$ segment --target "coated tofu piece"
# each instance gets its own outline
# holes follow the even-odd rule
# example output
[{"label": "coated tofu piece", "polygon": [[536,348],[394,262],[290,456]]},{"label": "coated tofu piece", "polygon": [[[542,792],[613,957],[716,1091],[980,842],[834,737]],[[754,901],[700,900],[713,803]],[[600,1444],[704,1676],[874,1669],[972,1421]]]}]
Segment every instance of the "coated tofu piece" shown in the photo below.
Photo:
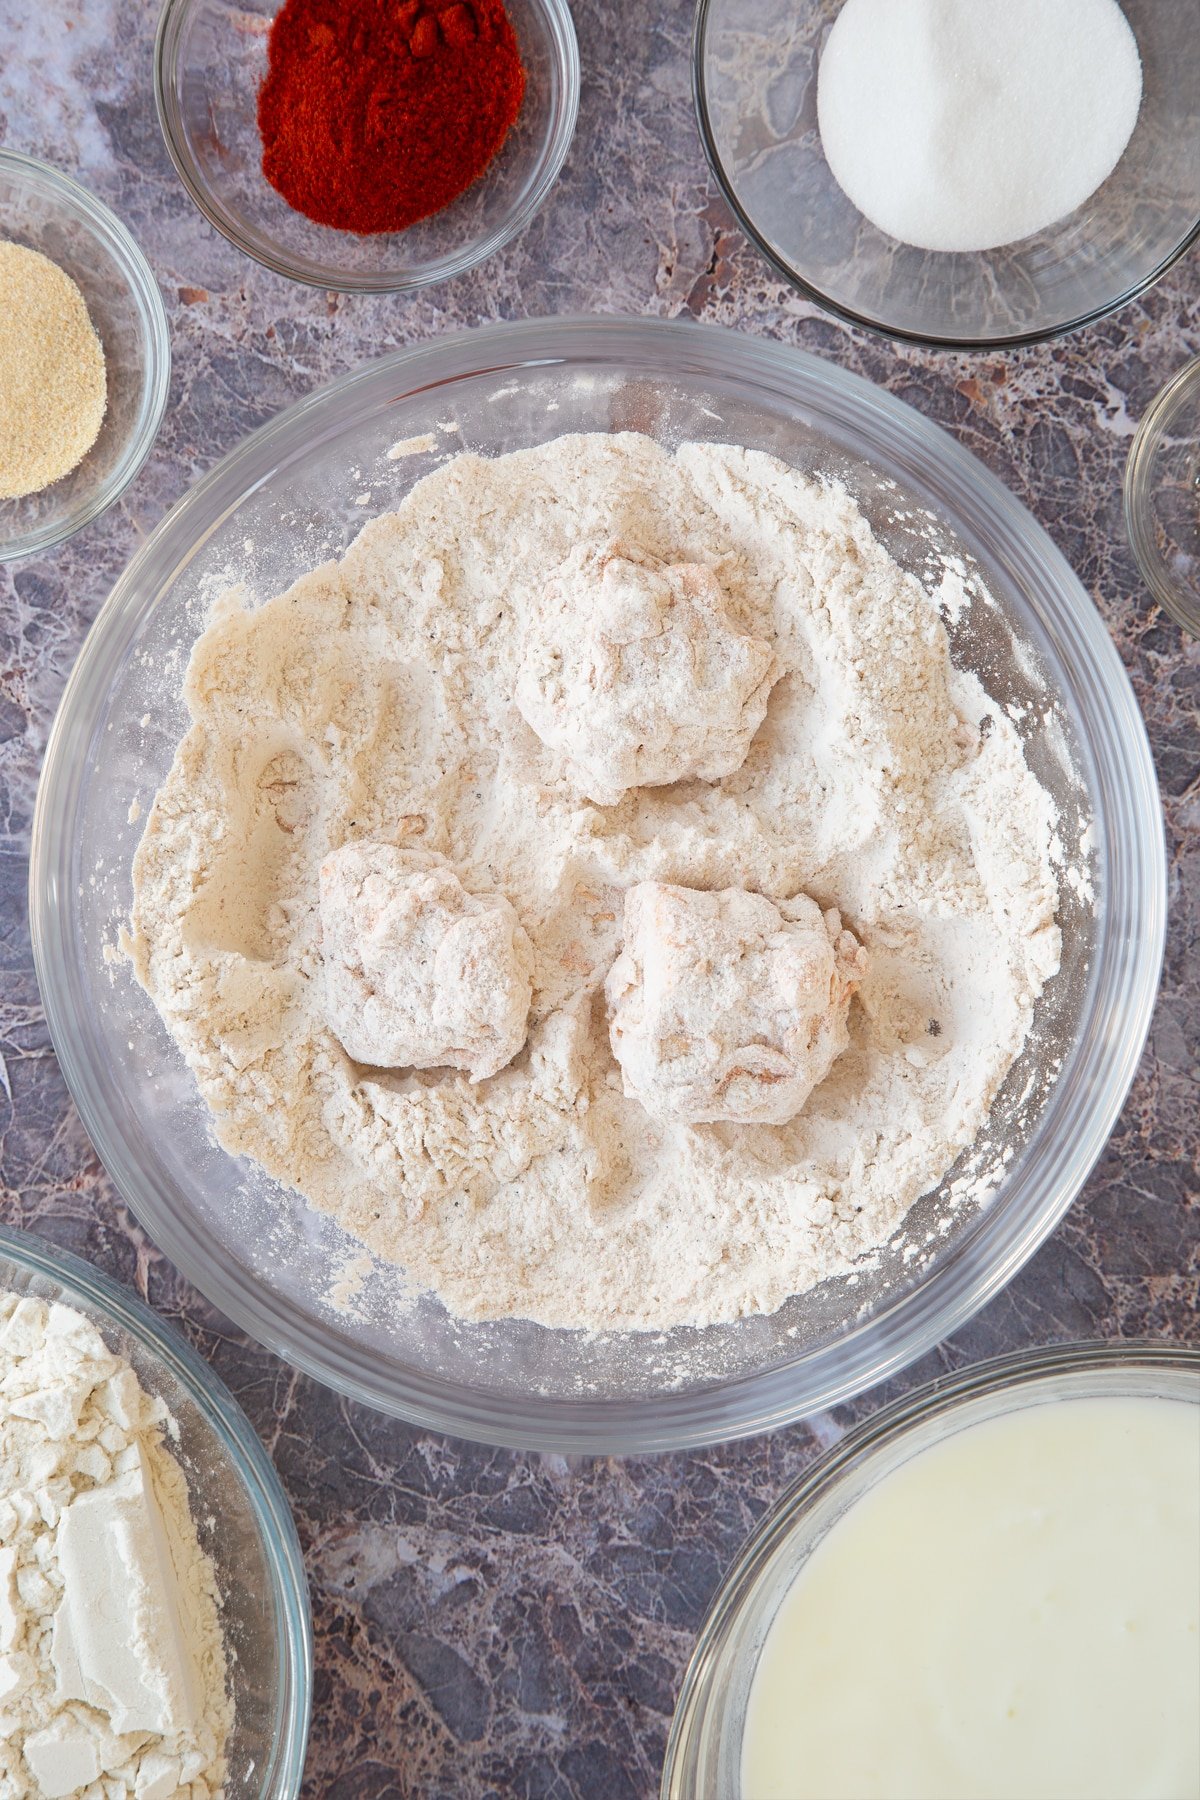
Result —
[{"label": "coated tofu piece", "polygon": [[629,790],[692,778],[714,781],[739,768],[765,715],[769,693],[780,672],[771,644],[739,629],[730,617],[725,594],[713,569],[694,563],[665,564],[634,548],[616,546],[602,553],[586,548],[576,551],[547,586],[542,609],[526,643],[516,694],[517,708],[544,744],[561,756],[567,778],[598,805],[615,805]]},{"label": "coated tofu piece", "polygon": [[502,895],[468,893],[451,866],[437,855],[379,842],[350,842],[327,856],[320,869],[319,888],[326,1021],[350,1058],[375,1067],[422,1069],[449,1067],[465,1070],[475,1082],[490,1076],[509,1063],[525,1043],[531,997],[532,947],[512,905]]},{"label": "coated tofu piece", "polygon": [[851,998],[867,969],[866,953],[835,910],[824,911],[804,893],[778,905],[763,896],[734,888],[710,892],[656,882],[642,882],[627,890],[624,908],[624,946],[606,980],[612,1050],[622,1070],[624,1092],[638,1099],[647,1113],[663,1121],[785,1124],[797,1114],[848,1043],[847,1015]]}]

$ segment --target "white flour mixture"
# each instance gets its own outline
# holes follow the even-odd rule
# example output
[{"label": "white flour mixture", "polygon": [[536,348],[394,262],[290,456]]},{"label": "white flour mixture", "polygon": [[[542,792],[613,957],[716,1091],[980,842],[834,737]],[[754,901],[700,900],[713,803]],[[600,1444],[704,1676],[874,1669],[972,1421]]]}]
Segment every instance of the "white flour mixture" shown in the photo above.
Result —
[{"label": "white flour mixture", "polygon": [[[350,550],[258,608],[236,591],[221,599],[193,653],[185,690],[193,724],[155,801],[137,857],[128,954],[200,1085],[225,1148],[256,1160],[465,1317],[527,1317],[557,1326],[657,1328],[764,1312],[874,1253],[976,1137],[1059,959],[1053,803],[1026,767],[1016,731],[972,675],[953,668],[937,599],[891,561],[846,493],[742,448],[689,444],[673,455],[642,436],[573,436],[495,460],[458,456],[364,530]],[[605,980],[622,949],[625,893],[641,881],[763,895],[809,935],[785,955],[759,942],[756,981],[840,945],[841,1009],[803,1108],[785,1123],[685,1123],[625,1091],[610,1041]],[[384,1069],[352,1061],[326,1021],[335,973],[348,1037],[356,982],[381,946],[415,943],[412,881],[423,883],[456,955],[432,972],[399,958],[359,1046],[392,1042],[443,1066]],[[690,1044],[687,1093],[708,1112],[728,1013],[712,1005],[709,1049]],[[639,1042],[629,1070],[647,1095],[671,1093],[670,1048]],[[584,703],[588,660],[613,653],[627,686]],[[704,995],[689,969],[685,1015],[704,1038]],[[487,921],[485,968],[461,960],[479,918]],[[422,855],[334,856],[356,840]],[[326,858],[327,932],[323,955],[319,875]],[[528,1041],[494,1074],[526,1017]],[[600,647],[586,609],[604,607]],[[728,981],[738,946],[725,932]]]},{"label": "white flour mixture", "polygon": [[184,1474],[161,1440],[171,1423],[163,1403],[144,1392],[131,1365],[111,1352],[89,1319],[66,1305],[0,1291],[0,1800],[222,1800],[231,1716],[215,1572],[197,1537]]}]

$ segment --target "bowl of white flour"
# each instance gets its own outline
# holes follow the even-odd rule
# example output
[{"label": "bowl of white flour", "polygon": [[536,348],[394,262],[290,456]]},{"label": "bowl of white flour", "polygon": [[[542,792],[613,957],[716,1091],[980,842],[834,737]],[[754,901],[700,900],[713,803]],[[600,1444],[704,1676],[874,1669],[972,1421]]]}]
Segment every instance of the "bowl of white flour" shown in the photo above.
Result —
[{"label": "bowl of white flour", "polygon": [[784,348],[690,325],[579,318],[481,330],[383,360],[311,398],[249,440],[178,506],[117,584],[73,674],[47,753],[35,830],[32,908],[39,979],[65,1075],[108,1170],[159,1243],[217,1305],[298,1366],[379,1407],[465,1436],[565,1450],[659,1448],[770,1427],[858,1390],[926,1349],[999,1289],[1063,1215],[1112,1128],[1145,1037],[1161,956],[1166,876],[1152,765],[1129,684],[1087,596],[1044,534],[995,479],[910,409],[837,369]]},{"label": "bowl of white flour", "polygon": [[300,1790],[309,1720],[312,1646],[308,1593],[295,1529],[279,1481],[248,1421],[211,1370],[134,1296],[80,1260],[27,1233],[0,1227],[0,1717],[0,1785],[33,1800],[82,1791],[163,1800],[180,1793],[217,1800],[293,1800]]}]

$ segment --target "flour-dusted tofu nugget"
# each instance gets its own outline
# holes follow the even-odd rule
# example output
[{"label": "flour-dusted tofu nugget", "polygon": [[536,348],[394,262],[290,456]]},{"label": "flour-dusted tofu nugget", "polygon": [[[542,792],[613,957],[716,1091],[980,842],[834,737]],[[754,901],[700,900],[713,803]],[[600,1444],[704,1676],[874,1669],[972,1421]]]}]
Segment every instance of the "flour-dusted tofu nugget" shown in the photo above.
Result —
[{"label": "flour-dusted tofu nugget", "polygon": [[624,1090],[656,1118],[686,1122],[785,1123],[796,1115],[848,1043],[847,1016],[851,996],[866,971],[866,953],[833,909],[825,913],[803,893],[778,905],[763,896],[735,888],[712,892],[646,881],[627,890],[624,911],[624,947],[606,979],[611,1045],[622,1070]]},{"label": "flour-dusted tofu nugget", "polygon": [[451,867],[437,855],[378,842],[350,842],[327,857],[319,870],[326,1021],[351,1058],[371,1066],[422,1069],[446,1065],[467,1071],[474,1082],[491,1075],[509,1063],[525,1043],[531,997],[532,949],[510,901],[498,894],[475,895],[465,890]]},{"label": "flour-dusted tofu nugget", "polygon": [[629,789],[693,778],[714,781],[739,768],[765,715],[769,693],[780,672],[771,644],[739,629],[729,616],[725,594],[712,568],[696,563],[665,564],[639,550],[618,546],[600,553],[585,547],[574,552],[547,585],[541,610],[527,637],[516,692],[517,707],[544,744],[561,754],[568,778],[588,797],[600,805],[616,804]]}]

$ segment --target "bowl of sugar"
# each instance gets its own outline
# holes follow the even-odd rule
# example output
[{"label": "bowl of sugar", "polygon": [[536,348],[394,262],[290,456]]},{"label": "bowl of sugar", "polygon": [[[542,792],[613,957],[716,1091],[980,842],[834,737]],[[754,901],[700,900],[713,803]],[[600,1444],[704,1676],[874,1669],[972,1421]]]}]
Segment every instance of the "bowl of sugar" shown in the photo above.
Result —
[{"label": "bowl of sugar", "polygon": [[694,43],[694,87],[700,130],[713,172],[743,228],[778,270],[805,295],[847,320],[905,339],[956,348],[994,348],[1049,338],[1094,320],[1144,292],[1200,234],[1200,46],[1192,0],[940,0],[699,0]]}]

